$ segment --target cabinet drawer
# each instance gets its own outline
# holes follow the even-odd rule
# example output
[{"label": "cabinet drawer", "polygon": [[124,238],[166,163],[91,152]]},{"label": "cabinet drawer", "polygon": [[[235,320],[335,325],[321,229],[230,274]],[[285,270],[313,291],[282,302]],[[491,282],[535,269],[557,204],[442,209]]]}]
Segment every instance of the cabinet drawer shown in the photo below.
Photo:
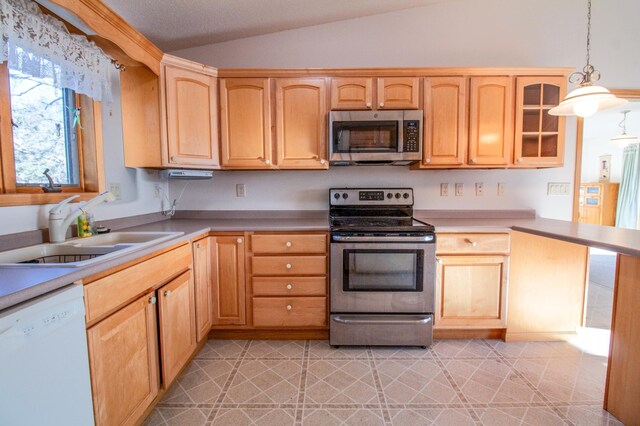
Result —
[{"label": "cabinet drawer", "polygon": [[267,235],[255,234],[251,236],[251,247],[253,252],[257,254],[273,254],[296,253],[326,253],[327,247],[327,238],[326,234],[284,234],[280,235],[274,234]]},{"label": "cabinet drawer", "polygon": [[266,257],[256,256],[252,258],[252,271],[254,276],[275,275],[293,275],[322,275],[326,274],[326,256],[272,256]]},{"label": "cabinet drawer", "polygon": [[258,297],[253,297],[253,324],[257,327],[305,327],[326,326],[326,297],[276,297],[272,298]]},{"label": "cabinet drawer", "polygon": [[186,269],[191,267],[191,245],[184,245],[177,248],[87,284],[84,288],[87,323],[91,322],[111,311],[142,293],[164,283]]},{"label": "cabinet drawer", "polygon": [[510,239],[509,234],[503,233],[456,233],[454,234],[437,234],[437,240],[436,250],[437,254],[451,253],[458,254],[495,253],[509,253],[510,249]]},{"label": "cabinet drawer", "polygon": [[252,279],[253,287],[253,294],[257,296],[326,296],[327,292],[326,285],[326,277],[257,277]]}]

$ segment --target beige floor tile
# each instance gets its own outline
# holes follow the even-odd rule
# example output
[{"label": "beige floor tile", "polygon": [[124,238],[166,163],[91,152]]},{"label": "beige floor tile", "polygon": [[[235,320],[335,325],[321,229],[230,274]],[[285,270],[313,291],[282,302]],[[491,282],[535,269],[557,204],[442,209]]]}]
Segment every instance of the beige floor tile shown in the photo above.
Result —
[{"label": "beige floor tile", "polygon": [[478,358],[495,357],[497,356],[491,348],[481,340],[440,340],[435,342],[432,348],[433,352],[440,358]]},{"label": "beige floor tile", "polygon": [[444,425],[459,426],[468,425],[475,425],[475,422],[467,410],[463,408],[442,408],[420,409],[411,409],[389,409],[392,425],[397,426]]},{"label": "beige floor tile", "polygon": [[304,341],[280,341],[266,340],[262,341],[258,340],[251,341],[251,343],[245,355],[245,358],[282,358],[286,359],[293,358],[302,358],[304,351]]},{"label": "beige floor tile", "polygon": [[482,423],[486,425],[504,426],[517,425],[546,426],[561,425],[568,424],[552,409],[547,407],[490,407],[488,408],[474,409],[478,415]]},{"label": "beige floor tile", "polygon": [[207,342],[195,358],[236,358],[240,356],[243,351],[247,341],[241,340],[208,340]]},{"label": "beige floor tile", "polygon": [[368,347],[342,346],[339,348],[334,348],[330,346],[328,341],[321,341],[315,340],[310,342],[309,357],[315,359],[315,358],[330,359],[366,359],[368,356]]},{"label": "beige floor tile", "polygon": [[374,359],[402,359],[407,358],[414,359],[433,359],[433,349],[431,348],[424,349],[417,347],[376,347],[372,349],[372,355]]},{"label": "beige floor tile", "polygon": [[352,403],[379,403],[372,370],[368,360],[310,360],[307,371],[305,397],[305,403],[335,403],[339,404]]},{"label": "beige floor tile", "polygon": [[238,370],[224,399],[223,403],[295,403],[297,400],[302,364],[301,360],[244,360]]},{"label": "beige floor tile", "polygon": [[165,424],[169,426],[198,426],[205,425],[211,409],[191,408],[158,407],[158,410],[165,420]]},{"label": "beige floor tile", "polygon": [[562,407],[558,408],[566,417],[576,425],[585,426],[622,426],[623,424],[612,415],[602,409],[602,404],[596,405],[581,405]]},{"label": "beige floor tile", "polygon": [[306,426],[348,425],[371,426],[380,425],[384,425],[384,419],[381,409],[351,408],[305,409],[303,413],[302,423]]},{"label": "beige floor tile", "polygon": [[272,426],[276,425],[280,426],[291,425],[295,424],[295,409],[267,408],[234,408],[228,409],[222,408],[218,411],[212,425],[227,425],[231,426],[242,425],[257,425]]}]

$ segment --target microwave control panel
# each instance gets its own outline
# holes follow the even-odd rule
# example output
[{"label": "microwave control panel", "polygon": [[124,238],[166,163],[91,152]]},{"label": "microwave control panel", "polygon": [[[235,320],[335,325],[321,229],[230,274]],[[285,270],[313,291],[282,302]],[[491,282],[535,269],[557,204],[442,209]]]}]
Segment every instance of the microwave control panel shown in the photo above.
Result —
[{"label": "microwave control panel", "polygon": [[419,121],[415,120],[404,120],[403,130],[404,138],[404,143],[403,152],[419,152]]}]

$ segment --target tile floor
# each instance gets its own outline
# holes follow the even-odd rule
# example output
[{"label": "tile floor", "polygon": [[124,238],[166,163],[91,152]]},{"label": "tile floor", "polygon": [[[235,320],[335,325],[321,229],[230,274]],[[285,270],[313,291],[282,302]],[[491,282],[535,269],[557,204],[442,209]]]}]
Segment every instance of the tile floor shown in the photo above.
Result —
[{"label": "tile floor", "polygon": [[587,307],[585,321],[585,326],[588,327],[610,330],[611,328],[612,311],[613,303],[613,289],[594,282],[589,282],[587,300]]},{"label": "tile floor", "polygon": [[146,420],[145,425],[428,425],[617,425],[622,424],[601,409],[606,371],[606,358],[587,354],[564,342],[506,343],[495,340],[439,340],[428,349],[406,348],[330,347],[327,341],[251,341],[209,340]]}]

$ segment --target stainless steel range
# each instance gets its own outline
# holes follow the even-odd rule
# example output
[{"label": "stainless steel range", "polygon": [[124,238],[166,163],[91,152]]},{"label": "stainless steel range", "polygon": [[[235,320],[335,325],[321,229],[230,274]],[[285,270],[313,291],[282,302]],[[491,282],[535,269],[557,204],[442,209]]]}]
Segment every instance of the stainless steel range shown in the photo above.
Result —
[{"label": "stainless steel range", "polygon": [[345,345],[415,345],[425,347],[432,343],[435,273],[435,235],[433,226],[413,219],[413,190],[409,188],[389,188],[381,189],[367,188],[363,189],[330,189],[331,262],[330,344],[334,346]]}]

